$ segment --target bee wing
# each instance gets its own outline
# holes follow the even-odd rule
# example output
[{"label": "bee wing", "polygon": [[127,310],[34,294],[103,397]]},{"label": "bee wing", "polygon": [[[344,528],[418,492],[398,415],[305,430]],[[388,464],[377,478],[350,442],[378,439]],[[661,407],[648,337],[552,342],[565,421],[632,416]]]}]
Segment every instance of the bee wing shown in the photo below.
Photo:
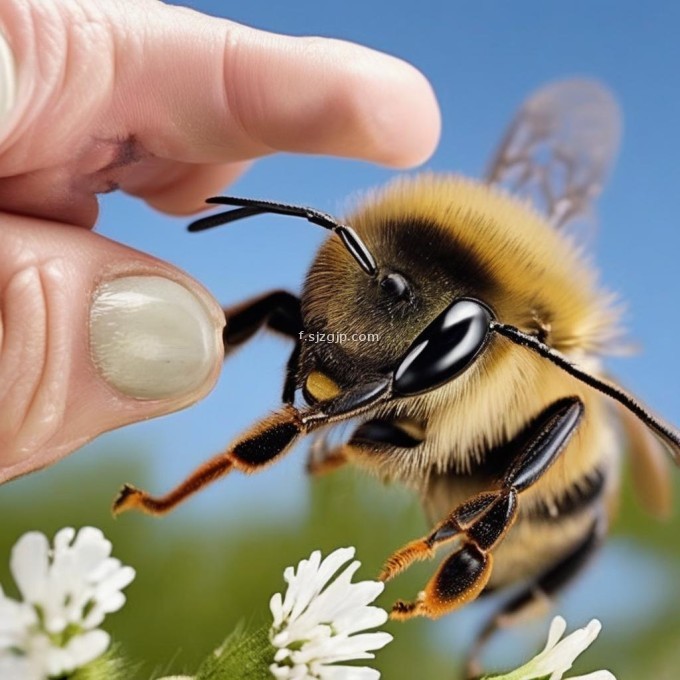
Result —
[{"label": "bee wing", "polygon": [[631,473],[635,495],[643,507],[655,517],[666,518],[670,516],[672,508],[672,488],[668,457],[663,445],[638,418],[618,404],[617,409],[622,430],[627,443],[630,455]]},{"label": "bee wing", "polygon": [[619,106],[610,91],[598,82],[585,79],[570,79],[549,84],[533,93],[523,104],[510,124],[486,174],[486,180],[490,183],[503,186],[513,193],[530,199],[557,230],[584,220],[594,222],[594,204],[601,191],[618,152],[622,128],[622,118]]}]

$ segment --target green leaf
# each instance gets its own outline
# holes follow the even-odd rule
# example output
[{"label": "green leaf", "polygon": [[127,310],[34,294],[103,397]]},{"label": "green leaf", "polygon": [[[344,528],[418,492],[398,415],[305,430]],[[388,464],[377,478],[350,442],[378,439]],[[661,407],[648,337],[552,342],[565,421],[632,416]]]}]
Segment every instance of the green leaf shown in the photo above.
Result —
[{"label": "green leaf", "polygon": [[121,655],[119,646],[116,646],[101,657],[83,667],[76,670],[73,674],[69,674],[68,680],[128,680],[136,675],[138,670],[137,666],[131,663]]},{"label": "green leaf", "polygon": [[200,667],[196,676],[196,680],[271,680],[272,677],[269,668],[274,656],[274,648],[269,641],[268,628],[264,627],[254,632],[248,633],[242,629],[234,632]]}]

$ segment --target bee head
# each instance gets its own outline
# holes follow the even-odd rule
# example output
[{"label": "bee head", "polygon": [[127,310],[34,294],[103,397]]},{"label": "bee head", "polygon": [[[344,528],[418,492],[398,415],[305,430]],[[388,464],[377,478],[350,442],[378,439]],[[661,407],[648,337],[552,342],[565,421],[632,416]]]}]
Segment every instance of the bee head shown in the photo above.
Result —
[{"label": "bee head", "polygon": [[[463,333],[463,326],[469,322],[475,327],[469,332],[481,338],[481,322],[488,314],[483,305],[475,307],[470,299],[450,311],[450,303],[463,298],[479,298],[490,278],[481,262],[461,254],[455,240],[437,224],[419,220],[392,220],[377,224],[372,218],[362,219],[362,211],[343,222],[314,209],[258,200],[227,197],[208,198],[208,203],[228,205],[232,210],[197,220],[189,228],[193,233],[262,213],[272,213],[300,217],[334,232],[340,238],[328,240],[321,249],[309,273],[301,301],[305,335],[312,342],[302,343],[300,363],[301,383],[312,370],[320,370],[344,388],[353,384],[359,375],[383,376],[408,358],[409,366],[400,373],[399,384],[405,393],[415,390],[425,377],[424,364],[436,345],[434,327],[439,324],[441,333],[450,339],[452,333]],[[443,375],[453,369],[442,356]],[[450,261],[457,261],[456,271],[452,275]],[[424,330],[424,322],[436,320]]]}]

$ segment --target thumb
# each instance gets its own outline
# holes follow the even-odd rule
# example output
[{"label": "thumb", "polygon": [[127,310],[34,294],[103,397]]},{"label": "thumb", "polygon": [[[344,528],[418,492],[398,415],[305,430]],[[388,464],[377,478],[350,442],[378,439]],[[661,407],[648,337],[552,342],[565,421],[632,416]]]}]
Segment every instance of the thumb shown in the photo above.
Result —
[{"label": "thumb", "polygon": [[0,482],[40,468],[69,453],[104,431],[183,408],[204,396],[216,382],[223,356],[221,334],[225,316],[216,301],[197,283],[172,266],[86,230],[31,218],[3,215],[3,247],[0,253]]}]

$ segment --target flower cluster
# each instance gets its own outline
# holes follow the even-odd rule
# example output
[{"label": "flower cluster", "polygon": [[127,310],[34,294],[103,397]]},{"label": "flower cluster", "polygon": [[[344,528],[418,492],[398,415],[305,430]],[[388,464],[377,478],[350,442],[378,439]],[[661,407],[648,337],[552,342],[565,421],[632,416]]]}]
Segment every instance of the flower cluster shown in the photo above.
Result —
[{"label": "flower cluster", "polygon": [[387,613],[381,608],[369,605],[382,591],[384,586],[381,582],[367,581],[352,583],[351,579],[361,564],[355,560],[338,575],[339,569],[355,556],[355,548],[343,548],[333,552],[322,561],[320,551],[313,552],[309,559],[300,561],[296,571],[291,566],[284,571],[284,579],[289,584],[284,598],[279,592],[272,597],[270,607],[273,617],[270,639],[277,651],[270,669],[274,677],[287,680],[373,680],[380,677],[380,672],[371,668],[336,664],[349,660],[374,658],[372,651],[382,648],[392,640],[392,636],[383,632],[359,633],[383,624],[387,619]]},{"label": "flower cluster", "polygon": [[[584,650],[588,648],[597,637],[601,629],[601,624],[597,619],[593,619],[585,628],[579,629],[562,639],[567,626],[565,619],[557,615],[553,620],[549,630],[547,643],[543,651],[526,664],[511,673],[499,676],[493,676],[493,680],[538,680],[545,678],[552,680],[562,680],[564,673],[571,669],[575,660]],[[568,680],[616,680],[615,676],[607,670],[599,670],[583,676],[573,676]]]},{"label": "flower cluster", "polygon": [[66,675],[94,660],[106,651],[110,642],[109,635],[98,628],[107,614],[119,610],[126,600],[121,591],[134,579],[135,571],[111,556],[111,544],[98,529],[86,527],[77,532],[71,528],[62,529],[56,534],[52,548],[43,533],[31,532],[22,536],[12,550],[10,567],[23,601],[18,601],[6,596],[0,587],[0,676],[5,680],[39,680]]},{"label": "flower cluster", "polygon": [[[111,544],[96,528],[86,527],[77,532],[69,527],[58,532],[51,547],[45,535],[33,531],[21,537],[12,550],[10,567],[23,600],[12,599],[0,589],[0,679],[5,680],[44,680],[67,677],[100,657],[110,645],[109,635],[99,628],[107,614],[119,610],[126,601],[122,591],[135,578],[135,571],[111,556]],[[275,594],[269,603],[273,619],[267,642],[266,629],[251,638],[258,641],[256,646],[237,644],[233,650],[220,649],[221,677],[234,678],[234,669],[242,669],[245,661],[251,664],[253,650],[261,661],[260,673],[267,668],[278,680],[378,680],[380,672],[367,666],[344,665],[346,661],[374,659],[374,652],[393,640],[386,632],[363,632],[384,624],[388,617],[384,610],[371,604],[384,589],[383,583],[373,581],[351,582],[361,563],[353,560],[355,548],[342,548],[322,559],[319,550],[283,572],[288,586],[285,595]],[[528,663],[509,673],[492,676],[494,680],[562,680],[580,654],[597,638],[602,626],[596,619],[565,637],[566,621],[558,615],[551,623],[546,647]],[[570,680],[616,680],[611,672],[602,669]],[[172,676],[163,680],[194,680],[188,676]]]}]

